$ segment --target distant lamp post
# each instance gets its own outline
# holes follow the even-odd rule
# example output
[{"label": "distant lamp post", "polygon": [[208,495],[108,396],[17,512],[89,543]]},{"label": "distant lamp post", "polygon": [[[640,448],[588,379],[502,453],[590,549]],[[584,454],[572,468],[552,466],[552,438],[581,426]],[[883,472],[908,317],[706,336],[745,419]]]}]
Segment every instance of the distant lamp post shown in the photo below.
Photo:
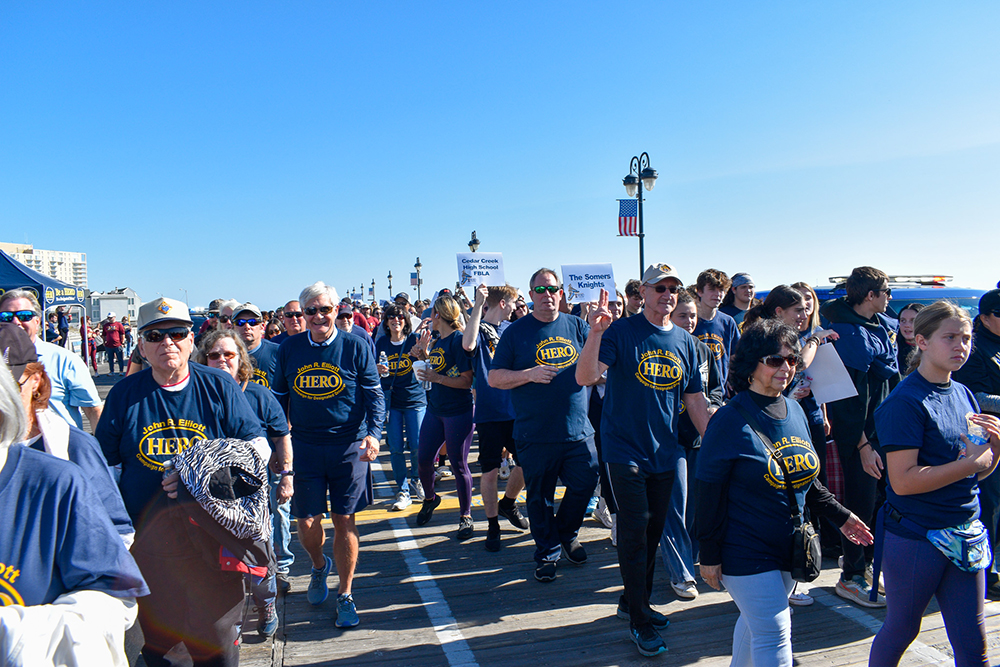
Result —
[{"label": "distant lamp post", "polygon": [[390,301],[392,298],[392,277],[391,270],[390,270],[387,277],[388,281],[388,287]]},{"label": "distant lamp post", "polygon": [[630,164],[630,172],[622,181],[628,196],[637,198],[637,214],[639,245],[639,276],[645,271],[644,248],[643,196],[639,186],[640,182],[648,192],[652,190],[658,177],[657,171],[651,168],[648,153],[644,152],[640,156],[632,158]]},{"label": "distant lamp post", "polygon": [[480,245],[480,242],[477,236],[475,231],[472,231],[472,237],[468,243],[469,249],[470,247],[471,252],[476,253]]},{"label": "distant lamp post", "polygon": [[188,296],[188,290],[187,290],[183,288],[179,288],[179,292],[180,291],[184,292],[185,298],[185,302],[188,306],[189,309],[190,307]]},{"label": "distant lamp post", "polygon": [[416,273],[416,279],[417,297],[418,301],[421,300],[421,287],[422,281],[420,275],[422,265],[420,261],[419,257],[417,257],[414,266]]},{"label": "distant lamp post", "polygon": [[373,277],[371,284],[371,298],[372,302],[376,302],[375,295],[375,289],[376,285],[375,280]]}]

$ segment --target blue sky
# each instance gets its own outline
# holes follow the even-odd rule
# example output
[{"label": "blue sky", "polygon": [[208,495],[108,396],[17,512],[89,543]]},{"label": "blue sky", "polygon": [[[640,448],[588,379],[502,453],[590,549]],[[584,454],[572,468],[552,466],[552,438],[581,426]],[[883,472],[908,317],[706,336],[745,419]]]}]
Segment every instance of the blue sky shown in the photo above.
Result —
[{"label": "blue sky", "polygon": [[456,257],[476,229],[484,251],[503,252],[509,282],[523,288],[534,268],[575,263],[612,262],[620,286],[638,273],[637,240],[617,237],[617,200],[632,156],[647,151],[660,178],[646,200],[646,260],[674,263],[687,283],[706,267],[751,272],[760,288],[802,279],[817,284],[865,263],[893,273],[947,273],[961,286],[990,288],[1000,276],[996,251],[1000,214],[1000,3],[990,2],[549,3],[10,3],[0,13],[0,240],[88,253],[91,290],[131,285],[145,301],[160,293],[200,305],[219,295],[275,307],[318,278],[342,290],[376,281],[377,296],[385,299],[390,269],[395,292],[405,288],[417,255],[423,264],[424,295],[456,281]]}]

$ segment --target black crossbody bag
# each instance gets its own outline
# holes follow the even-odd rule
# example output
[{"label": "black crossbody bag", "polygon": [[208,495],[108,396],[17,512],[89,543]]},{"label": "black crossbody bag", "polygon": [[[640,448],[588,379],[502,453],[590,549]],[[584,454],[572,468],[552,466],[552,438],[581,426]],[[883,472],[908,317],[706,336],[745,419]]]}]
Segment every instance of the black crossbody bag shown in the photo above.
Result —
[{"label": "black crossbody bag", "polygon": [[771,445],[770,441],[762,432],[752,414],[734,400],[732,405],[742,416],[764,445],[769,454],[779,467],[787,494],[793,525],[793,533],[791,557],[791,576],[795,581],[810,582],[818,578],[821,570],[822,558],[822,550],[819,536],[811,522],[804,520],[793,490],[787,479],[787,473],[782,454]]}]

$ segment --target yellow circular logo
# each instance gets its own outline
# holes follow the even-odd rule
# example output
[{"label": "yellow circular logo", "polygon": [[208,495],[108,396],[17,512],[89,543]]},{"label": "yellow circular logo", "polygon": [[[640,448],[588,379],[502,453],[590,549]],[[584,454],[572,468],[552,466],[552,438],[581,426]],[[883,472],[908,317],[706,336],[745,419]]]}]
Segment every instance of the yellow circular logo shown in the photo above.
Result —
[{"label": "yellow circular logo", "polygon": [[444,351],[440,348],[435,348],[429,353],[427,361],[431,368],[434,372],[441,373],[444,369],[446,364],[445,360]]},{"label": "yellow circular logo", "polygon": [[157,424],[144,430],[144,435],[139,444],[137,457],[146,467],[159,471],[163,471],[163,462],[173,459],[177,454],[191,446],[195,441],[206,439],[203,426],[180,426],[172,424]]},{"label": "yellow circular logo", "polygon": [[784,476],[777,460],[772,456],[768,456],[768,470],[765,476],[768,483],[775,488],[784,488],[784,479],[786,475],[795,489],[801,488],[815,478],[819,471],[819,459],[814,449],[806,442],[792,435],[779,443],[772,443],[782,456],[781,461],[786,470]]},{"label": "yellow circular logo", "polygon": [[645,352],[641,355],[636,376],[645,385],[656,390],[669,390],[678,386],[684,375],[682,366],[675,354],[669,351],[654,350]]},{"label": "yellow circular logo", "polygon": [[405,355],[394,355],[387,358],[390,375],[401,376],[410,373],[412,369],[412,361],[409,355],[403,354]]},{"label": "yellow circular logo", "polygon": [[52,288],[46,288],[44,293],[45,297],[45,301],[48,303],[54,302],[55,294]]},{"label": "yellow circular logo", "polygon": [[539,365],[545,365],[556,368],[565,368],[575,363],[578,359],[578,351],[571,341],[562,337],[557,336],[545,340],[538,344],[536,351],[536,360]]},{"label": "yellow circular logo", "polygon": [[344,389],[344,382],[339,373],[339,369],[331,366],[322,366],[316,367],[310,366],[299,371],[294,380],[292,389],[301,397],[313,400],[322,400],[336,396]]},{"label": "yellow circular logo", "polygon": [[5,580],[0,577],[0,606],[6,606],[17,605],[24,606],[25,604],[23,598],[13,586]]}]

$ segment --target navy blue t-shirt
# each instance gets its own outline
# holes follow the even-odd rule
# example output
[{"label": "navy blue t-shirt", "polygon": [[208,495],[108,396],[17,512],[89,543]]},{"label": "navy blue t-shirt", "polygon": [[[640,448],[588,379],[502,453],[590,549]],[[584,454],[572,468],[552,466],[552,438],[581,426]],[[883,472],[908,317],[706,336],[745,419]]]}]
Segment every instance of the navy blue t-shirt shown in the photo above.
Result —
[{"label": "navy blue t-shirt", "polygon": [[488,375],[500,336],[499,332],[495,326],[487,322],[481,322],[475,351],[469,354],[473,365],[475,394],[475,423],[482,423],[510,421],[514,419],[514,409],[509,390],[501,390],[491,387],[488,382]]},{"label": "navy blue t-shirt", "polygon": [[249,381],[244,391],[244,396],[247,400],[253,413],[258,417],[262,430],[266,431],[268,440],[272,447],[271,439],[281,437],[289,434],[287,419],[280,405],[271,391],[260,384]]},{"label": "navy blue t-shirt", "polygon": [[698,460],[696,477],[702,481],[727,484],[726,526],[722,549],[722,571],[724,575],[741,576],[776,570],[789,571],[793,525],[782,474],[762,442],[731,403],[737,402],[753,416],[774,447],[781,452],[800,508],[804,505],[806,492],[820,471],[820,462],[811,444],[809,424],[800,406],[794,401],[786,399],[787,415],[785,419],[774,419],[766,415],[746,392],[741,392],[713,415],[704,436]]},{"label": "navy blue t-shirt", "polygon": [[30,606],[50,603],[65,593],[78,590],[97,590],[118,598],[148,596],[149,590],[134,560],[125,547],[98,498],[77,465],[27,447],[11,447],[0,475],[0,561],[6,568],[0,579],[0,605]]},{"label": "navy blue t-shirt", "polygon": [[[968,434],[966,413],[980,413],[979,407],[972,393],[963,385],[953,381],[946,388],[929,382],[917,370],[899,383],[875,411],[875,420],[881,448],[886,452],[917,448],[917,463],[922,466],[934,466],[946,464],[963,457],[965,448],[958,436]],[[978,517],[979,509],[977,475],[973,474],[934,491],[909,495],[897,495],[892,488],[892,477],[888,476],[886,492],[888,502],[906,518],[929,530],[958,526]],[[893,521],[886,521],[886,530],[912,538],[923,538],[923,535],[914,536]]]},{"label": "navy blue t-shirt", "polygon": [[608,366],[606,388],[601,424],[602,455],[604,462],[638,466],[644,473],[659,473],[675,469],[679,419],[682,409],[683,394],[702,392],[702,381],[695,338],[677,326],[664,330],[653,325],[643,316],[616,320],[602,336],[598,361]]},{"label": "navy blue t-shirt", "polygon": [[736,323],[739,330],[743,331],[741,326],[748,311],[741,309],[734,305],[729,305],[727,306],[720,306],[719,311],[733,318]]},{"label": "navy blue t-shirt", "polygon": [[708,346],[713,353],[718,365],[723,384],[727,382],[729,367],[729,358],[740,336],[737,324],[732,317],[722,312],[717,312],[713,320],[706,320],[699,317],[694,333],[696,337]]},{"label": "navy blue t-shirt", "polygon": [[[471,369],[471,363],[462,346],[462,331],[454,331],[445,338],[436,339],[430,349],[427,361],[430,368],[440,374],[454,378]],[[442,417],[457,416],[473,409],[472,389],[460,389],[446,386],[440,383],[432,383],[431,388],[427,393],[428,411],[433,414]]]},{"label": "navy blue t-shirt", "polygon": [[95,434],[108,464],[123,466],[119,484],[124,502],[138,534],[143,533],[144,521],[168,508],[167,497],[161,487],[163,464],[197,440],[230,437],[249,441],[264,435],[258,419],[233,378],[223,371],[198,364],[189,364],[190,374],[186,386],[179,390],[160,388],[149,369],[123,379],[111,389]]},{"label": "navy blue t-shirt", "polygon": [[272,390],[285,408],[292,426],[293,438],[315,445],[347,446],[368,436],[380,438],[385,404],[371,346],[359,337],[336,330],[331,338],[319,344],[313,343],[310,332],[289,338],[280,346]]},{"label": "navy blue t-shirt", "polygon": [[528,383],[510,390],[515,412],[514,438],[518,441],[533,443],[580,441],[592,435],[594,430],[588,418],[587,391],[575,381],[575,367],[590,328],[580,317],[560,313],[553,322],[542,322],[532,315],[523,317],[512,323],[504,330],[493,358],[492,368],[518,371],[545,364],[559,371],[549,384]]},{"label": "navy blue t-shirt", "polygon": [[386,401],[387,409],[400,410],[415,410],[425,407],[427,402],[426,393],[419,380],[417,380],[412,368],[412,359],[408,353],[418,341],[417,336],[411,333],[399,344],[393,343],[389,336],[383,335],[375,341],[377,360],[382,352],[386,353],[389,375],[380,381]]},{"label": "navy blue t-shirt", "polygon": [[249,352],[250,356],[254,359],[255,365],[252,381],[256,383],[260,384],[269,389],[272,381],[275,366],[275,362],[279,345],[267,339],[263,339],[255,350]]}]

